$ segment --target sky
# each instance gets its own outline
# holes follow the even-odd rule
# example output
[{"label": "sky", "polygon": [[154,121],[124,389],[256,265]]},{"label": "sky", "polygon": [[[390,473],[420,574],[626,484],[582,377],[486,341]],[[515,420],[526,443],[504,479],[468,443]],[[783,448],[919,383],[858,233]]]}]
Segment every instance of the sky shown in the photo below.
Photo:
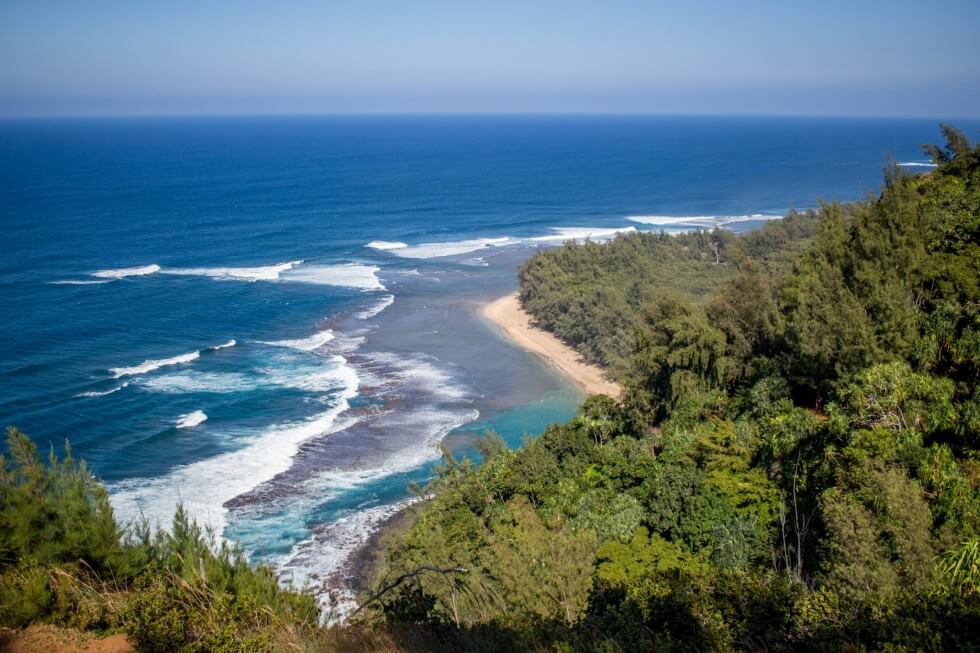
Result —
[{"label": "sky", "polygon": [[691,0],[495,1],[375,0],[190,1],[0,0],[0,116],[215,114],[528,112],[890,116],[980,118],[980,0]]}]

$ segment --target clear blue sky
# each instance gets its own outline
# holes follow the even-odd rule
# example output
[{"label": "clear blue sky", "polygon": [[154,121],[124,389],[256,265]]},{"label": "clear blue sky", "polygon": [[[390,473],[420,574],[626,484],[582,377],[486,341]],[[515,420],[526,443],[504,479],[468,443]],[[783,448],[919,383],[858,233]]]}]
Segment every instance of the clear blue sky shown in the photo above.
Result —
[{"label": "clear blue sky", "polygon": [[192,1],[0,0],[0,115],[41,115],[395,112],[595,112],[860,115],[947,117],[980,117],[980,0],[703,0],[485,1],[375,0],[252,2]]}]

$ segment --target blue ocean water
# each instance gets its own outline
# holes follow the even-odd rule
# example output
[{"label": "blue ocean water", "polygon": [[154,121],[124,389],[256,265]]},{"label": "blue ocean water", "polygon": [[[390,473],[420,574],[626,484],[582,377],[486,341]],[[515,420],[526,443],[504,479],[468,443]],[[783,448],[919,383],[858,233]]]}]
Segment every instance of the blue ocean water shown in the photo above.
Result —
[{"label": "blue ocean water", "polygon": [[178,499],[197,517],[298,582],[343,585],[343,561],[408,494],[406,487],[430,476],[440,441],[462,452],[483,429],[494,428],[512,443],[572,414],[582,396],[539,361],[507,344],[475,308],[515,287],[515,266],[536,248],[633,229],[752,228],[793,208],[813,207],[821,199],[854,200],[876,189],[887,158],[926,171],[919,144],[940,140],[933,121],[751,118],[418,116],[390,117],[45,120],[0,122],[0,219],[5,256],[0,262],[0,420],[59,448],[65,437],[107,484],[120,517],[167,522]]}]

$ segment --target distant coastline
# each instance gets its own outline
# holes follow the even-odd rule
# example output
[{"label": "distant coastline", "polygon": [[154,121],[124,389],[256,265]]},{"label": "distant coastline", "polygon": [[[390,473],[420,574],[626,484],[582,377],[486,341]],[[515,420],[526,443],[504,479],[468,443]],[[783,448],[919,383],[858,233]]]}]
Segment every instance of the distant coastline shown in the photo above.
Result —
[{"label": "distant coastline", "polygon": [[524,311],[516,293],[499,298],[483,307],[482,314],[489,321],[501,329],[508,339],[519,346],[544,359],[563,374],[575,385],[588,394],[605,394],[619,399],[622,390],[619,384],[608,379],[601,368],[583,361],[578,353],[549,332],[532,325],[530,316]]}]

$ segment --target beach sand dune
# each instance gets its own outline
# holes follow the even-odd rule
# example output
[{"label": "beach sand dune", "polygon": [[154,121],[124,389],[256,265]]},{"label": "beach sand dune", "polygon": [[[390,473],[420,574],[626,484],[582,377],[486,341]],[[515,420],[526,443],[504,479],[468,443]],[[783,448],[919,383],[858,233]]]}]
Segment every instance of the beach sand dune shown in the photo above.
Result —
[{"label": "beach sand dune", "polygon": [[584,362],[579,354],[552,334],[531,324],[531,316],[522,309],[517,294],[512,294],[501,298],[485,306],[482,311],[485,318],[500,328],[510,340],[519,346],[543,358],[566,376],[577,386],[589,394],[605,394],[618,399],[621,395],[621,387],[616,383],[607,379],[603,370],[597,366]]}]

